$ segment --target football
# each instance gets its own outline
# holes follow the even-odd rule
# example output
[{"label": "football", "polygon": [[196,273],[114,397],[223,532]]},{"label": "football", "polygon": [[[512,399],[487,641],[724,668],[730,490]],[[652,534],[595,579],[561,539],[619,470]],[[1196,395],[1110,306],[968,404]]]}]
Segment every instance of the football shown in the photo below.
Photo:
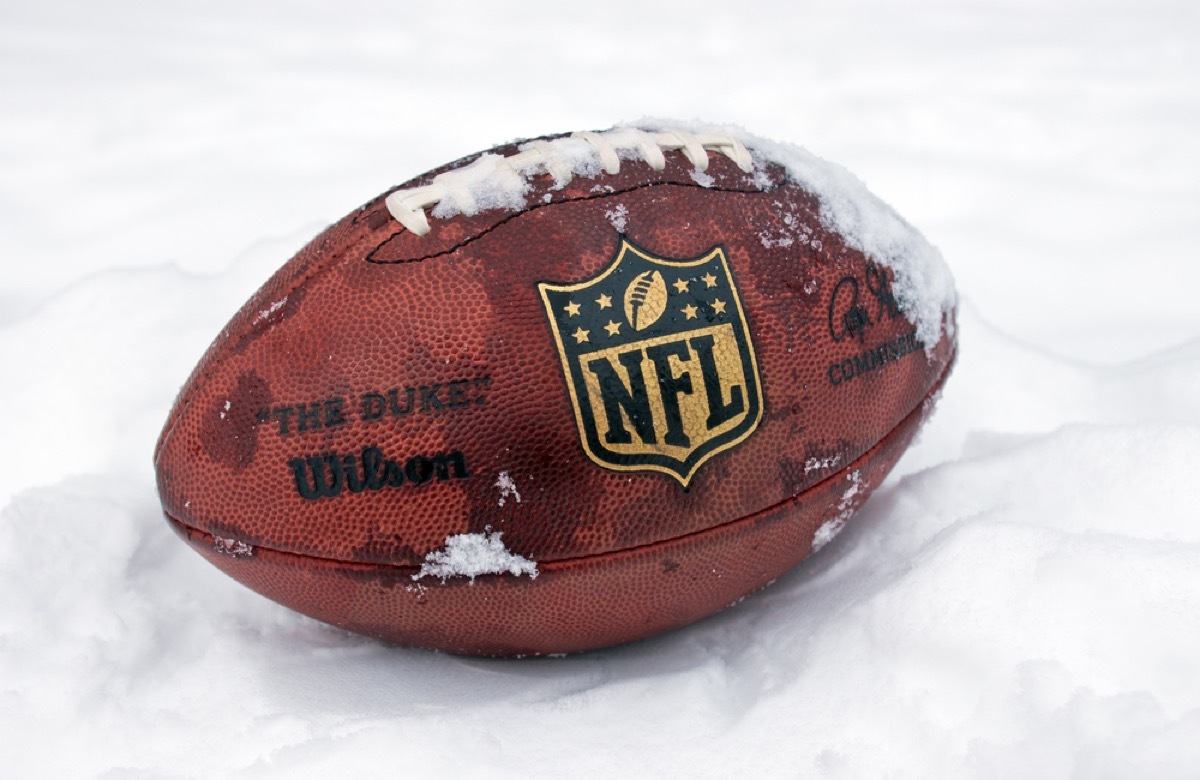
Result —
[{"label": "football", "polygon": [[269,279],[216,338],[180,391],[154,451],[158,488],[167,522],[194,549],[229,576],[283,605],[342,628],[406,645],[477,655],[534,655],[583,651],[643,638],[696,621],[765,586],[833,538],[890,471],[929,414],[954,361],[956,293],[938,250],[846,171],[799,148],[722,127],[677,128],[647,124],[517,141],[447,164],[373,199],[324,231]]}]

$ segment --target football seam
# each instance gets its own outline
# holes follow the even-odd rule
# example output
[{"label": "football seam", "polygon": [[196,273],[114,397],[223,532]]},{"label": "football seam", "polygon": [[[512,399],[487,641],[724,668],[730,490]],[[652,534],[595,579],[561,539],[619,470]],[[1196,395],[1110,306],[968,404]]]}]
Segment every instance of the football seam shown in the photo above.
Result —
[{"label": "football seam", "polygon": [[[957,350],[953,342],[949,342],[950,352],[940,374],[920,401],[877,441],[861,453],[850,463],[801,491],[768,506],[723,523],[635,546],[564,558],[541,561],[531,558],[541,571],[569,567],[582,562],[637,553],[658,546],[672,544],[702,535],[722,530],[734,525],[751,521],[798,499],[828,483],[854,471],[857,465],[870,456],[908,423],[913,416],[925,413],[927,404],[939,395],[957,359]],[[180,527],[206,536],[214,540],[227,539],[248,545],[253,549],[247,557],[252,557],[259,548],[270,554],[337,565],[390,570],[399,573],[409,570],[419,572],[422,564],[355,561],[285,550],[229,537],[223,537],[190,524],[164,510],[163,514],[171,522]]]}]

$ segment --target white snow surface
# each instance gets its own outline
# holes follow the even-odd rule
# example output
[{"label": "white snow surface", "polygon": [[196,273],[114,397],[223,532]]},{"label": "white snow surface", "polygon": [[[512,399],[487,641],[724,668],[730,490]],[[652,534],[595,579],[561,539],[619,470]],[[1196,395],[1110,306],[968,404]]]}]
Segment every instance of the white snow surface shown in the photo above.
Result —
[{"label": "white snow surface", "polygon": [[[1192,2],[980,0],[976,2],[694,3],[691,9],[620,0],[595,8],[551,2],[405,5],[352,0],[336,5],[50,0],[0,4],[0,425],[0,776],[18,778],[300,778],[404,773],[444,777],[1195,778],[1200,762],[1200,385],[1200,66],[1200,13]],[[178,387],[219,329],[267,276],[322,227],[394,183],[503,139],[610,125],[641,116],[699,117],[794,141],[844,166],[940,248],[958,281],[960,358],[936,413],[895,471],[819,553],[763,591],[699,624],[633,645],[563,658],[483,661],[394,647],[297,616],[226,578],[174,537],[160,515],[149,453]],[[861,225],[885,252],[894,223]]]}]

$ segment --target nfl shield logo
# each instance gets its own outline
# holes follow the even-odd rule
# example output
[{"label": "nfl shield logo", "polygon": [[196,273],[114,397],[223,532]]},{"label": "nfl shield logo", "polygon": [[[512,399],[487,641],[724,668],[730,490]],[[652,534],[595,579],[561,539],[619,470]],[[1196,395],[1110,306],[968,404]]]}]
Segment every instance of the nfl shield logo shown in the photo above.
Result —
[{"label": "nfl shield logo", "polygon": [[686,488],[699,467],[711,457],[742,442],[758,427],[762,412],[761,385],[757,364],[738,292],[723,247],[717,246],[699,258],[675,260],[655,256],[622,238],[615,260],[598,277],[573,285],[542,284],[538,285],[561,359],[583,447],[589,458],[604,468],[623,471],[652,470],[670,474]]}]

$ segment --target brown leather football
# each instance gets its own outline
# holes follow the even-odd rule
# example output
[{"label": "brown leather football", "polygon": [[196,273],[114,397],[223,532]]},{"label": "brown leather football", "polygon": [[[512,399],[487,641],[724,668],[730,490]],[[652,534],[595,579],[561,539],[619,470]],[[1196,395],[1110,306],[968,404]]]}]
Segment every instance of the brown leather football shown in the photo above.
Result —
[{"label": "brown leather football", "polygon": [[323,232],[268,280],[218,336],[180,392],[155,450],[158,485],[168,523],[212,564],[263,595],[333,625],[396,642],[466,654],[510,655],[572,652],[634,640],[698,620],[767,584],[833,537],[895,464],[930,411],[955,356],[953,281],[935,249],[848,173],[801,150],[730,130],[645,127],[550,137],[505,145],[425,174],[369,202]]}]

